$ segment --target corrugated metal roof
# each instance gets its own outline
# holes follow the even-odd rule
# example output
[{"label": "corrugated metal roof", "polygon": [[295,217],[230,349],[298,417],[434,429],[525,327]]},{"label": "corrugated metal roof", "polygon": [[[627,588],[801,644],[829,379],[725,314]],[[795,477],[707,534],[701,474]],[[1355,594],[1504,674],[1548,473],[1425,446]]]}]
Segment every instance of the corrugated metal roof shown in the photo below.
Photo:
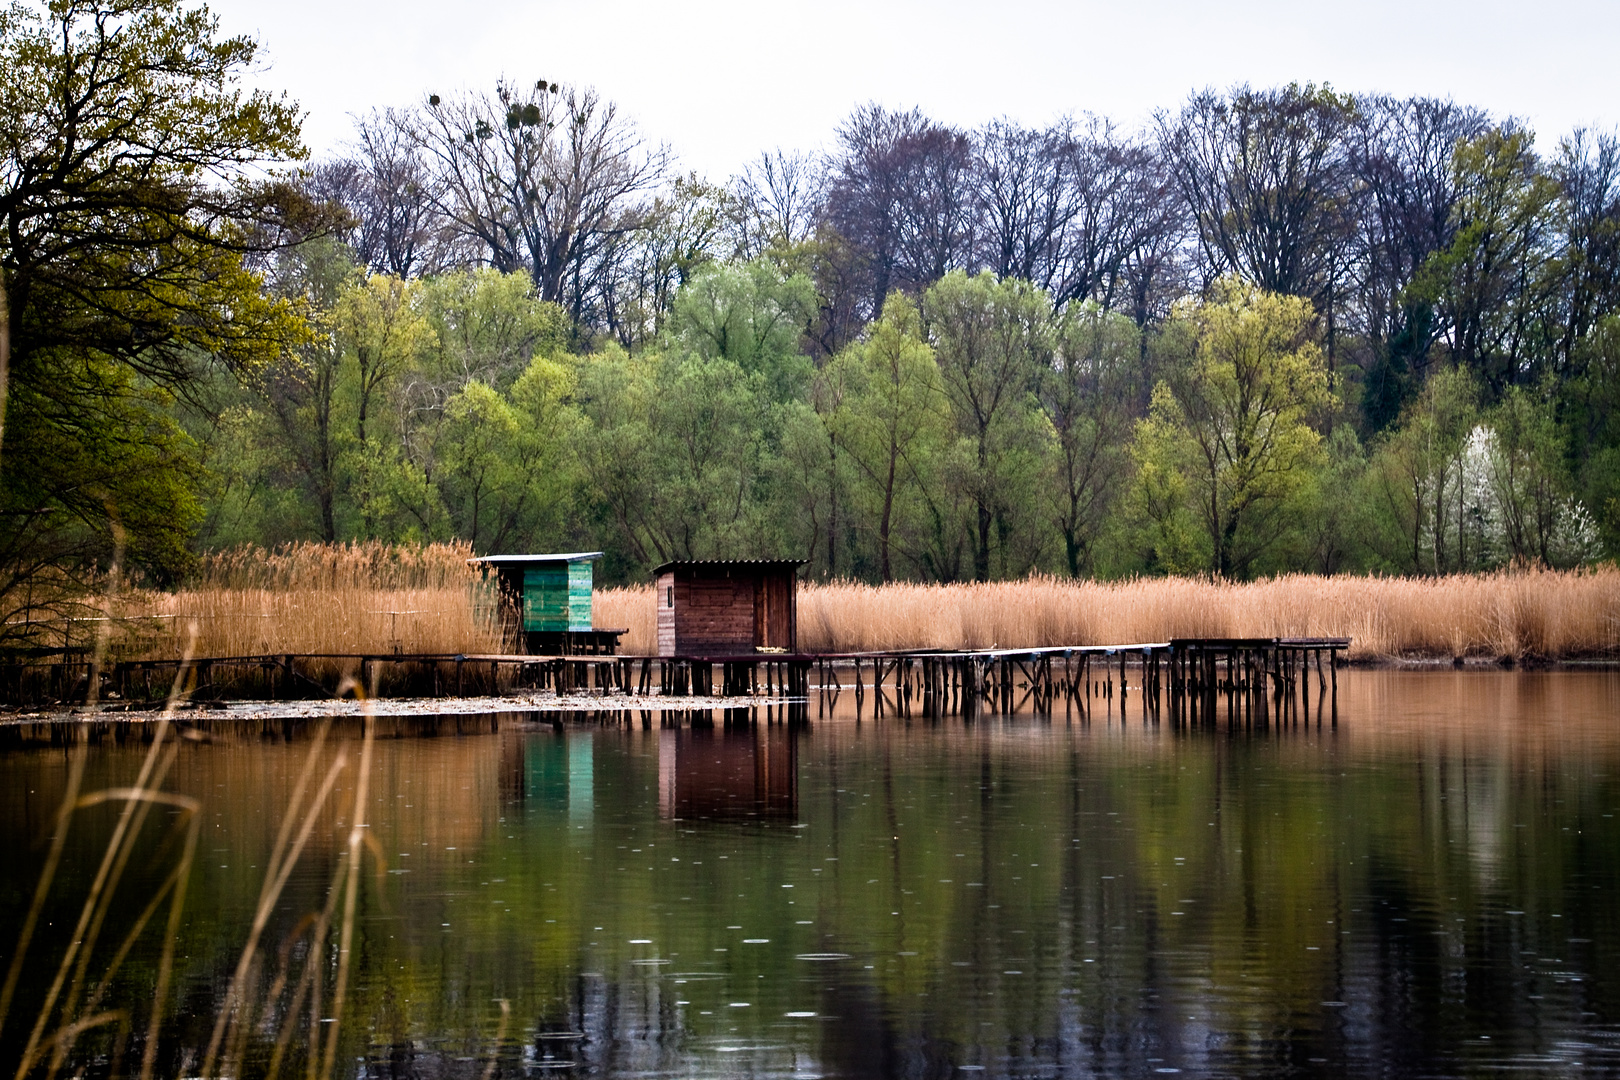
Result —
[{"label": "corrugated metal roof", "polygon": [[750,567],[763,569],[768,568],[786,567],[795,568],[804,565],[807,560],[797,559],[755,559],[751,560],[679,560],[666,562],[654,568],[653,574],[657,576],[670,569],[689,567],[695,568],[712,567]]},{"label": "corrugated metal roof", "polygon": [[603,556],[603,551],[587,552],[485,556],[469,559],[469,563],[506,564],[560,562],[575,562],[598,559]]}]

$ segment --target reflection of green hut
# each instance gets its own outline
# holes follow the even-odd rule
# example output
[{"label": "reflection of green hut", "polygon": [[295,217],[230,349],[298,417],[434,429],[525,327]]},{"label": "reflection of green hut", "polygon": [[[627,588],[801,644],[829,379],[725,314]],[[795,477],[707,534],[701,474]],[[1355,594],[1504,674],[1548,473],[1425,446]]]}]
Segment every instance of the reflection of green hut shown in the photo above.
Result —
[{"label": "reflection of green hut", "polygon": [[470,561],[497,575],[502,604],[503,621],[517,634],[520,645],[531,655],[615,653],[622,629],[595,629],[592,624],[593,562],[602,556],[602,552],[486,556]]}]

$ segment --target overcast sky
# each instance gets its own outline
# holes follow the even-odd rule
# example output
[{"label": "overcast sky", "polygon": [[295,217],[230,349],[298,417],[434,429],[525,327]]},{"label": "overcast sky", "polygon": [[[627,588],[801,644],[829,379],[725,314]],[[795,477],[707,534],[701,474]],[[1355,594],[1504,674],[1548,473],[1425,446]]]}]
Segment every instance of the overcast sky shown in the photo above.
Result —
[{"label": "overcast sky", "polygon": [[529,84],[537,78],[596,86],[653,140],[669,143],[683,166],[720,181],[766,148],[820,149],[853,106],[872,100],[897,109],[915,105],[941,121],[970,126],[1001,115],[1034,126],[1065,112],[1103,114],[1131,128],[1147,122],[1156,108],[1177,106],[1192,88],[1314,80],[1345,90],[1445,96],[1527,120],[1545,150],[1578,124],[1609,129],[1620,117],[1620,3],[1615,0],[1367,0],[1329,5],[1269,0],[1070,0],[1005,0],[997,5],[946,0],[830,0],[794,4],[736,0],[573,0],[213,0],[224,31],[254,35],[263,47],[259,86],[289,91],[307,112],[306,141],[319,157],[349,137],[353,116],[377,107],[413,104],[428,94],[489,89],[502,74]]}]

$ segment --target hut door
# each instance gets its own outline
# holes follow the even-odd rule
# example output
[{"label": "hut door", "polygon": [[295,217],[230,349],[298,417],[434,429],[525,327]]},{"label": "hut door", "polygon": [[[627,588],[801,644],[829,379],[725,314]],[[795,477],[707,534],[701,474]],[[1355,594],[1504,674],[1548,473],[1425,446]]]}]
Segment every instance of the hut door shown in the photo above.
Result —
[{"label": "hut door", "polygon": [[755,594],[755,647],[792,649],[793,645],[791,627],[791,613],[793,582],[791,575],[765,575],[758,583]]}]

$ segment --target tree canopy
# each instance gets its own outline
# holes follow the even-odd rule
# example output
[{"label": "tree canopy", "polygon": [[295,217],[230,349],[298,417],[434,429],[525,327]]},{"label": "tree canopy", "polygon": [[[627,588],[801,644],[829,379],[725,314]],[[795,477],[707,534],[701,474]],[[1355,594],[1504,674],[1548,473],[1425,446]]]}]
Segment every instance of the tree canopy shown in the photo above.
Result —
[{"label": "tree canopy", "polygon": [[1315,84],[1197,91],[1137,132],[1090,115],[959,128],[914,109],[857,106],[822,155],[770,149],[728,181],[685,173],[600,90],[523,78],[367,114],[346,149],[302,169],[296,105],[241,85],[256,48],[182,0],[40,0],[0,12],[0,277],[9,316],[0,347],[7,410],[0,431],[0,589],[8,626],[32,627],[116,564],[169,583],[198,551],[241,542],[467,539],[481,551],[603,548],[602,581],[633,580],[667,558],[803,556],[813,577],[986,581],[1038,573],[1109,576],[1193,571],[1243,577],[1301,569],[1441,573],[1533,562],[1576,566],[1620,551],[1620,134],[1581,130],[1542,144],[1519,122],[1447,100],[1354,94]]},{"label": "tree canopy", "polygon": [[[247,38],[218,38],[216,20],[205,10],[166,0],[101,3],[54,0],[45,6],[14,5],[0,15],[0,263],[9,317],[9,388],[0,475],[0,558],[12,586],[37,579],[42,568],[112,549],[115,530],[138,562],[163,575],[182,569],[198,517],[196,448],[174,418],[171,403],[194,393],[210,365],[245,374],[262,368],[306,332],[291,303],[264,290],[256,263],[294,236],[320,229],[323,216],[293,183],[262,173],[262,166],[300,157],[298,109],[283,98],[236,87],[256,50]],[[30,607],[13,586],[6,590],[8,616]]]}]

